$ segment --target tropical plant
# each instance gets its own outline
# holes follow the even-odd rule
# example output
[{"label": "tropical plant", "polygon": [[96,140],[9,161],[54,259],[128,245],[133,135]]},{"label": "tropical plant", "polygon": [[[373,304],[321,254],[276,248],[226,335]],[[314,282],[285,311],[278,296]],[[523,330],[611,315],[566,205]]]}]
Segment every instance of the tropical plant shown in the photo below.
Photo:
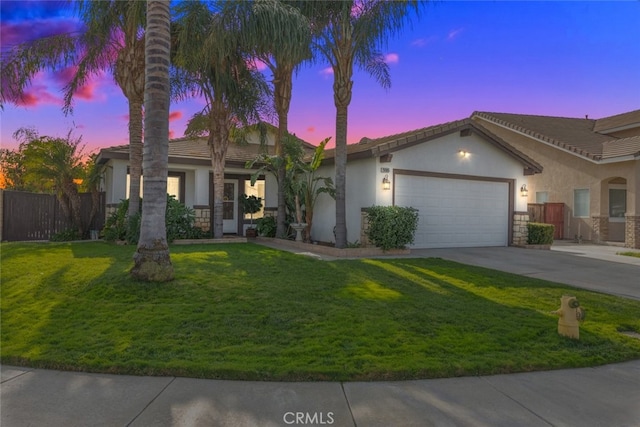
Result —
[{"label": "tropical plant", "polygon": [[317,198],[322,194],[327,194],[335,199],[335,188],[333,184],[333,180],[329,177],[325,177],[317,176],[316,173],[324,157],[325,146],[329,142],[330,136],[322,141],[316,148],[308,164],[304,158],[297,158],[292,166],[295,171],[295,180],[298,191],[304,205],[304,214],[306,226],[305,233],[305,239],[311,242],[311,230],[313,222],[314,209]]},{"label": "tropical plant", "polygon": [[256,221],[256,225],[257,231],[261,236],[268,237],[275,237],[276,233],[276,227],[277,227],[275,219],[273,216],[269,216],[260,218]]},{"label": "tropical plant", "polygon": [[350,1],[323,1],[309,2],[305,5],[314,9],[314,14],[325,18],[325,24],[316,38],[315,47],[331,65],[334,77],[333,89],[336,112],[335,184],[336,188],[336,247],[343,248],[347,245],[346,218],[346,177],[348,108],[351,101],[353,84],[352,80],[354,65],[363,69],[373,76],[384,88],[390,87],[389,69],[379,49],[380,45],[385,42],[390,34],[398,32],[406,22],[408,13],[412,10],[417,10],[423,1],[352,0]]},{"label": "tropical plant", "polygon": [[293,74],[303,61],[311,58],[311,23],[295,5],[299,2],[280,0],[257,0],[252,2],[240,1],[227,3],[227,13],[241,19],[242,37],[246,44],[252,47],[252,54],[269,69],[272,75],[273,91],[273,102],[278,118],[278,131],[275,142],[275,154],[283,160],[276,163],[278,182],[277,227],[276,236],[282,238],[286,237],[286,180],[284,140],[288,137],[288,115],[292,98]]},{"label": "tropical plant", "polygon": [[104,1],[80,0],[75,3],[77,13],[84,26],[84,31],[77,33],[67,33],[31,40],[16,46],[3,56],[0,77],[2,84],[0,91],[0,106],[6,102],[19,103],[24,99],[26,89],[38,73],[43,70],[60,71],[73,67],[73,77],[65,88],[63,111],[71,113],[73,97],[92,77],[105,70],[110,70],[129,103],[130,187],[131,204],[129,213],[133,214],[139,209],[140,179],[142,168],[142,108],[144,92],[144,46],[145,2],[130,0],[112,0]]},{"label": "tropical plant", "polygon": [[148,0],[147,5],[147,21],[145,47],[145,139],[143,160],[144,174],[144,183],[140,237],[134,257],[134,265],[130,273],[134,278],[145,281],[164,282],[174,279],[174,270],[171,262],[165,227],[167,196],[170,81],[169,75],[171,38],[170,27],[170,0]]},{"label": "tropical plant", "polygon": [[224,175],[226,153],[233,129],[239,124],[246,125],[251,122],[259,122],[262,102],[269,90],[262,76],[254,67],[250,66],[241,44],[237,22],[226,15],[210,8],[206,3],[199,1],[181,2],[176,9],[178,13],[174,34],[174,42],[176,49],[172,79],[175,96],[181,99],[197,94],[203,96],[206,102],[205,109],[192,119],[206,123],[213,173],[213,237],[218,238],[223,237]]}]

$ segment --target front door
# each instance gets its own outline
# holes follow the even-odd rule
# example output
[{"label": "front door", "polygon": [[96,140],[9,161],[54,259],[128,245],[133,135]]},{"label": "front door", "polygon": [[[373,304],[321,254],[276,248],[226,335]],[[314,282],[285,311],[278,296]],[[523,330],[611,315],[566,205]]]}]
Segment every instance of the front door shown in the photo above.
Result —
[{"label": "front door", "polygon": [[223,233],[238,233],[238,204],[238,189],[237,180],[229,180],[225,179],[224,182],[223,209]]}]

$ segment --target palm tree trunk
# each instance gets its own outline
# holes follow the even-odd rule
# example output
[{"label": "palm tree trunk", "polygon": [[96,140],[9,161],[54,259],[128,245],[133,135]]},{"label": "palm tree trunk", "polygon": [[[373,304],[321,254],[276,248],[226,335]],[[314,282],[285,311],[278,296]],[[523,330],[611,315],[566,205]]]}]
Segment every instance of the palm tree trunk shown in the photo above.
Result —
[{"label": "palm tree trunk", "polygon": [[286,172],[284,158],[284,152],[283,141],[288,133],[288,115],[292,93],[292,83],[293,67],[280,64],[274,74],[274,100],[276,111],[278,115],[278,131],[275,148],[276,154],[280,159],[279,165],[277,170],[278,196],[276,238],[286,238],[286,196],[285,192],[286,184]]},{"label": "palm tree trunk", "polygon": [[134,266],[130,273],[136,279],[145,281],[162,282],[171,280],[175,277],[166,237],[166,223],[165,219],[167,198],[169,112],[170,95],[169,78],[170,52],[170,0],[148,0],[147,11],[145,78],[145,138],[143,164],[144,170],[144,193],[140,237],[136,253],[134,255]]},{"label": "palm tree trunk", "polygon": [[129,173],[130,177],[129,190],[129,200],[128,217],[130,221],[139,211],[140,205],[140,182],[142,171],[142,160],[143,156],[142,137],[142,125],[143,121],[142,114],[142,102],[133,98],[129,98],[129,156],[130,162]]},{"label": "palm tree trunk", "polygon": [[335,159],[335,179],[336,227],[335,231],[336,245],[337,248],[344,248],[347,244],[346,213],[346,174],[347,152],[347,135],[348,109],[351,99],[353,83],[351,79],[352,74],[351,61],[346,61],[346,70],[339,70],[334,69],[334,101],[336,108],[336,136]]},{"label": "palm tree trunk", "polygon": [[62,190],[64,197],[68,203],[67,211],[74,226],[80,237],[83,238],[86,229],[82,223],[81,208],[81,202],[76,185],[72,180],[63,184]]},{"label": "palm tree trunk", "polygon": [[226,153],[228,147],[230,130],[229,125],[230,122],[228,113],[223,102],[218,100],[213,103],[211,114],[211,130],[208,142],[210,149],[213,174],[213,238],[223,238],[223,233],[224,192],[224,173]]}]

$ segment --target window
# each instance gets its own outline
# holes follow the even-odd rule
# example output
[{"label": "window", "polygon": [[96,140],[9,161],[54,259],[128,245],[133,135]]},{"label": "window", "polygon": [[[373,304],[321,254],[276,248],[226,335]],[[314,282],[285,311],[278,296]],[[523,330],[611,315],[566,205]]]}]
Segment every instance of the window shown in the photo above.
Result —
[{"label": "window", "polygon": [[[254,219],[262,218],[264,214],[265,194],[265,180],[257,180],[253,187],[250,180],[245,180],[245,185],[244,192],[248,197],[253,195],[262,199],[262,203],[263,205],[260,211],[252,215]],[[251,219],[251,214],[245,214],[243,219]]]},{"label": "window", "polygon": [[612,219],[622,219],[625,217],[626,209],[626,189],[618,188],[609,188],[609,217]]},{"label": "window", "polygon": [[[184,203],[184,180],[185,174],[176,172],[169,172],[167,180],[167,194],[175,196],[176,199],[183,203]],[[125,196],[128,200],[129,196],[130,176],[131,175],[127,174],[126,181],[126,192]],[[143,180],[141,176],[140,189],[140,197],[144,196],[143,195]]]},{"label": "window", "polygon": [[589,189],[575,189],[574,192],[574,203],[573,210],[574,208],[573,216],[576,217],[583,217],[581,218],[589,217],[589,213],[590,197]]},{"label": "window", "polygon": [[546,192],[536,192],[536,203],[540,204],[548,202],[548,192],[544,191]]}]

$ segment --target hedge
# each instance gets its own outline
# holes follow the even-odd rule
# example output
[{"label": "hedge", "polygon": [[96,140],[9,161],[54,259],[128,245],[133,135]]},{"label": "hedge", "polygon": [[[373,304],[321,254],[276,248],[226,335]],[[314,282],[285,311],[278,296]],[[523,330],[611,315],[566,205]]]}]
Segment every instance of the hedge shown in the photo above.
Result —
[{"label": "hedge", "polygon": [[553,243],[554,234],[555,226],[551,224],[537,223],[530,222],[527,224],[528,232],[528,236],[527,243],[534,245],[549,245]]}]

